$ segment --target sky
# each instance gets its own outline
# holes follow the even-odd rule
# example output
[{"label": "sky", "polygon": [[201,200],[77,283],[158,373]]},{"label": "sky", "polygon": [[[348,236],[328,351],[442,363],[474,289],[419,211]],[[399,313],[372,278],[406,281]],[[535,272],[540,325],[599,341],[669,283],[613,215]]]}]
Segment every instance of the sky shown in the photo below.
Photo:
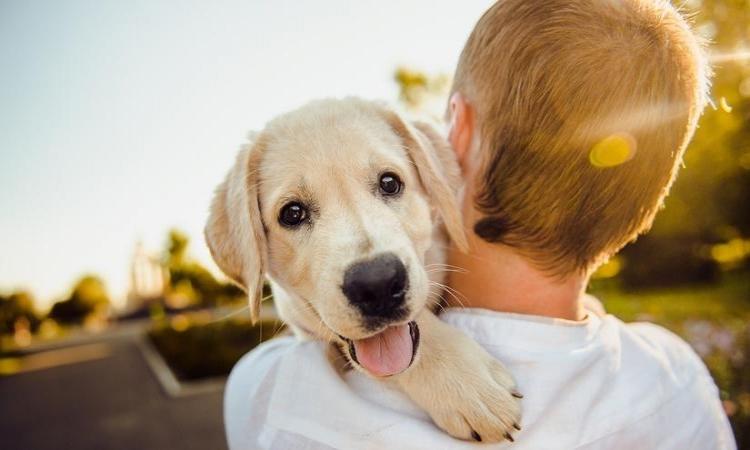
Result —
[{"label": "sky", "polygon": [[271,117],[317,98],[354,95],[395,102],[398,92],[392,73],[400,64],[430,73],[452,73],[467,34],[492,0],[351,1],[339,0],[156,1],[1,0],[0,7],[0,294],[26,288],[35,295],[42,310],[64,297],[78,277],[88,272],[103,276],[115,304],[122,305],[128,288],[128,271],[135,245],[139,240],[154,253],[163,248],[168,229],[176,227],[191,235],[191,255],[216,272],[201,235],[213,189],[223,177],[249,130],[259,130]]}]

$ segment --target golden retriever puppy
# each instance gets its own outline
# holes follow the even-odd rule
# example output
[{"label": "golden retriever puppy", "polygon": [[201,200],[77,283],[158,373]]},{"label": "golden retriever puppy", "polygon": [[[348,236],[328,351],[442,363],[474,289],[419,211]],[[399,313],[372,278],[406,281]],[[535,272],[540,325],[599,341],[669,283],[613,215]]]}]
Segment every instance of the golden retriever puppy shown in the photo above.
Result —
[{"label": "golden retriever puppy", "polygon": [[443,251],[449,236],[460,249],[467,246],[456,198],[461,176],[451,150],[436,131],[424,123],[407,121],[392,110],[375,103],[351,99],[317,101],[274,119],[240,151],[234,166],[216,192],[205,231],[207,243],[219,267],[248,292],[252,320],[258,319],[264,277],[270,281],[279,315],[299,337],[336,343],[353,367],[397,385],[443,429],[458,438],[493,442],[511,438],[511,431],[518,428],[520,404],[513,379],[503,366],[466,335],[439,320],[433,313],[442,293]]}]

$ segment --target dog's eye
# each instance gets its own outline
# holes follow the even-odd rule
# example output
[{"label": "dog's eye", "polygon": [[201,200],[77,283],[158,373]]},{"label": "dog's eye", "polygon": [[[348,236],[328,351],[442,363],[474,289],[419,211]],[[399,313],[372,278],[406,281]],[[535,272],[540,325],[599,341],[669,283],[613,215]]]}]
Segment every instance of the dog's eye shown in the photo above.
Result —
[{"label": "dog's eye", "polygon": [[380,192],[384,195],[389,196],[393,196],[399,194],[401,191],[403,186],[401,181],[397,175],[391,172],[386,172],[380,176],[379,185]]},{"label": "dog's eye", "polygon": [[303,205],[297,202],[292,202],[285,205],[281,210],[279,217],[279,222],[283,225],[289,227],[296,227],[307,219],[307,211]]}]

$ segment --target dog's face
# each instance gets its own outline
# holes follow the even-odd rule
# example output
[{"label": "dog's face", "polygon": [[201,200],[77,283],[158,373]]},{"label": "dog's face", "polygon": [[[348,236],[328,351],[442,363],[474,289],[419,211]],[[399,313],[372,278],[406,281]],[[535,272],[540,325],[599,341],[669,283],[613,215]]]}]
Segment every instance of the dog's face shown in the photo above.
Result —
[{"label": "dog's face", "polygon": [[397,322],[410,320],[426,303],[429,285],[422,261],[430,245],[433,226],[428,200],[417,173],[400,139],[383,120],[374,120],[358,111],[362,118],[343,113],[334,111],[297,111],[270,125],[266,131],[265,152],[259,168],[259,190],[260,208],[266,231],[268,258],[267,271],[276,282],[308,302],[329,330],[350,339],[361,339]]},{"label": "dog's face", "polygon": [[219,267],[246,287],[251,296],[251,306],[258,302],[259,276],[265,273],[290,294],[282,300],[296,304],[279,305],[287,319],[319,324],[315,331],[327,338],[337,335],[350,343],[360,341],[391,327],[407,324],[423,309],[430,296],[430,283],[424,265],[425,255],[431,244],[435,221],[439,212],[452,235],[462,232],[458,210],[440,164],[433,155],[436,136],[409,125],[394,113],[372,104],[354,100],[316,102],[273,120],[240,156],[235,167],[218,191],[206,231],[207,240]]}]

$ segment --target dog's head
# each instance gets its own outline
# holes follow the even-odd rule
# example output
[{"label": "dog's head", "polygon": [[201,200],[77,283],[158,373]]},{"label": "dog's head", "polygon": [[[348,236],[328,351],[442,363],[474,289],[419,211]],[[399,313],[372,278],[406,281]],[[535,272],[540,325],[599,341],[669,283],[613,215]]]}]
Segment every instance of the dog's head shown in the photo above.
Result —
[{"label": "dog's head", "polygon": [[349,343],[352,358],[377,375],[385,375],[409,365],[416,349],[413,341],[410,355],[391,355],[390,361],[370,361],[382,346],[398,347],[400,341],[415,340],[414,316],[424,308],[432,292],[423,259],[432,242],[436,221],[441,219],[450,237],[461,247],[467,246],[460,215],[449,180],[455,181],[457,168],[441,162],[450,152],[445,143],[429,126],[409,123],[393,111],[379,105],[355,99],[318,101],[274,119],[240,153],[226,180],[217,189],[206,228],[206,241],[219,267],[248,291],[252,319],[258,318],[264,274],[270,277],[289,294],[279,306],[283,318],[306,328],[326,339],[340,338]]}]

